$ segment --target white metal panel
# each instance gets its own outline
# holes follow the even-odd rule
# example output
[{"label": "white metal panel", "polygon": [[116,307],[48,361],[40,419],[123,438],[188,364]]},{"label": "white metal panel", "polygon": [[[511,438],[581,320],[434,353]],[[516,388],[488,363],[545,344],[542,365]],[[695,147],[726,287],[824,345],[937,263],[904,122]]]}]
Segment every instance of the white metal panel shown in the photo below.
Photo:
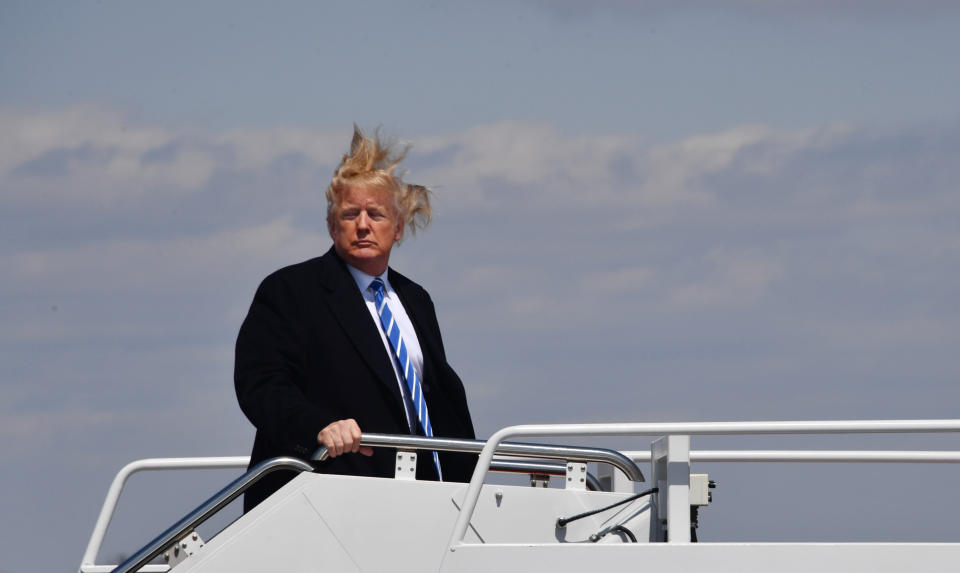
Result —
[{"label": "white metal panel", "polygon": [[444,573],[488,573],[492,571],[547,571],[554,573],[589,571],[708,571],[712,573],[808,573],[813,570],[819,573],[918,573],[951,571],[960,561],[960,544],[715,544],[711,543],[673,544],[657,544],[604,545],[590,544],[537,545],[529,544],[491,545],[460,545],[447,553],[440,571]]},{"label": "white metal panel", "polygon": [[[237,520],[175,569],[179,573],[223,573],[241,571],[435,571],[439,569],[467,484],[447,482],[429,482],[302,473],[250,513]],[[562,529],[556,527],[557,516],[568,516],[625,499],[629,494],[497,485],[485,485],[465,541],[469,543],[520,541],[547,543],[587,542],[591,534],[625,521],[642,541],[647,541],[650,513],[648,499],[641,499],[603,513],[577,521]],[[613,535],[604,541],[617,541]]]},{"label": "white metal panel", "polygon": [[[579,543],[588,542],[591,536],[621,522],[630,528],[641,542],[648,542],[651,514],[649,498],[643,498],[595,515],[569,523],[563,528],[556,528],[556,518],[571,516],[606,506],[629,497],[629,493],[593,492],[572,490],[497,486],[484,485],[478,500],[471,527],[485,543]],[[458,508],[465,493],[465,486],[456,494],[455,501]]]},{"label": "white metal panel", "polygon": [[176,567],[177,573],[223,573],[281,571],[286,573],[353,572],[362,571],[339,542],[336,535],[310,502],[301,485],[290,483],[273,503],[262,504],[241,518]]}]

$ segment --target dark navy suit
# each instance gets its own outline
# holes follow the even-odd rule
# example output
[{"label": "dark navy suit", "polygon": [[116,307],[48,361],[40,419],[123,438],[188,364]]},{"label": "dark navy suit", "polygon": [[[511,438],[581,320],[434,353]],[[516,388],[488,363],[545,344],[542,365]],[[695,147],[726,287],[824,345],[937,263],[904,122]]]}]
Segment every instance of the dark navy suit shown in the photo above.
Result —
[{"label": "dark navy suit", "polygon": [[[399,434],[409,433],[398,382],[379,333],[354,279],[332,247],[325,255],[274,272],[261,283],[239,333],[236,347],[235,387],[241,408],[257,429],[250,466],[270,457],[288,455],[305,459],[318,448],[317,435],[328,423],[353,417],[363,432]],[[425,289],[391,269],[388,276],[414,326],[424,357],[422,386],[436,437],[475,438],[462,382],[447,362],[433,303]],[[354,452],[319,464],[318,470],[325,473],[393,477],[395,451],[378,447],[371,458]],[[439,453],[445,481],[469,481],[476,459],[475,455]],[[249,510],[292,478],[291,472],[277,472],[263,479],[245,494],[244,509]],[[435,479],[436,472],[427,451],[418,456],[418,479]]]}]

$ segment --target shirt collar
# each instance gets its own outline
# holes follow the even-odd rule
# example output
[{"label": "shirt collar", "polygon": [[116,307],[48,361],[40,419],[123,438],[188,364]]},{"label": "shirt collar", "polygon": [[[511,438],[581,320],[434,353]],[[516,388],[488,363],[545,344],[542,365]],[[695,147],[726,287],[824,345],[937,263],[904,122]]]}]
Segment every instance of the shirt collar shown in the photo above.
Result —
[{"label": "shirt collar", "polygon": [[384,282],[385,288],[387,291],[391,290],[390,284],[387,278],[389,269],[385,269],[384,272],[376,276],[370,275],[348,264],[346,264],[348,270],[355,281],[362,294],[367,290],[371,283],[375,278],[379,278]]}]

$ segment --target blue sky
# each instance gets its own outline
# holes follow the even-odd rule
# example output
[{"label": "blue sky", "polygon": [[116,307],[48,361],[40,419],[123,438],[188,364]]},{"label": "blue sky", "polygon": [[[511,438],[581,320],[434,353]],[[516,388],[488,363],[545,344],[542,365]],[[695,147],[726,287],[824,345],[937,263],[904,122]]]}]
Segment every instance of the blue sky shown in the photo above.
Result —
[{"label": "blue sky", "polygon": [[22,105],[63,106],[85,101],[105,104],[136,120],[218,128],[285,125],[342,130],[343,117],[387,125],[405,134],[451,132],[503,119],[554,123],[572,132],[634,133],[670,137],[757,123],[793,128],[837,122],[909,122],[955,116],[956,79],[948,72],[956,10],[947,2],[873,3],[869,11],[856,8],[857,3],[765,3],[740,1],[718,7],[706,2],[661,3],[639,2],[347,3],[286,2],[278,5],[246,2],[98,3],[87,2],[5,3],[3,29],[4,100]]},{"label": "blue sky", "polygon": [[[0,6],[0,380],[0,515],[0,544],[3,573],[71,569],[79,562],[109,480],[124,463],[142,457],[247,454],[254,433],[234,402],[232,383],[232,343],[258,281],[275,269],[327,250],[322,192],[356,122],[412,142],[408,179],[435,189],[435,223],[396,250],[392,264],[432,292],[453,364],[464,379],[480,436],[504,425],[529,422],[957,417],[960,331],[960,193],[960,76],[956,72],[960,11],[952,3],[744,2],[613,2],[367,3],[4,2]],[[952,540],[950,523],[958,508],[943,498],[958,478],[956,467],[738,467],[702,466],[722,483],[713,506],[702,513],[704,539]],[[135,477],[102,556],[131,552],[228,479],[222,474],[181,480]],[[955,437],[874,438],[857,447],[958,449]],[[852,447],[853,441],[805,438],[778,447]],[[924,483],[909,497],[890,492],[904,484]],[[726,447],[722,439],[702,439],[693,447]],[[641,450],[646,443],[623,441],[611,445]],[[740,446],[774,447],[753,438]]]}]

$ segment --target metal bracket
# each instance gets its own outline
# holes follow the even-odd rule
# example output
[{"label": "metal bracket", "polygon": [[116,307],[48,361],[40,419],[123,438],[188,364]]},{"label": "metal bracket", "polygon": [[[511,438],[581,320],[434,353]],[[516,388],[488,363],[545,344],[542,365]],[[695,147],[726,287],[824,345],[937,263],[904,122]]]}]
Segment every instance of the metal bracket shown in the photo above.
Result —
[{"label": "metal bracket", "polygon": [[416,451],[408,450],[398,450],[396,456],[396,465],[395,478],[403,480],[416,480],[417,455]]},{"label": "metal bracket", "polygon": [[566,489],[579,490],[586,490],[587,466],[586,462],[567,462],[566,468]]},{"label": "metal bracket", "polygon": [[167,551],[163,553],[163,559],[165,563],[172,567],[178,564],[204,546],[205,542],[194,530],[170,547]]},{"label": "metal bracket", "polygon": [[540,473],[529,473],[530,479],[530,486],[532,487],[549,488],[550,478],[550,474]]}]

